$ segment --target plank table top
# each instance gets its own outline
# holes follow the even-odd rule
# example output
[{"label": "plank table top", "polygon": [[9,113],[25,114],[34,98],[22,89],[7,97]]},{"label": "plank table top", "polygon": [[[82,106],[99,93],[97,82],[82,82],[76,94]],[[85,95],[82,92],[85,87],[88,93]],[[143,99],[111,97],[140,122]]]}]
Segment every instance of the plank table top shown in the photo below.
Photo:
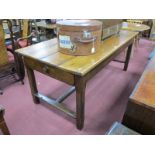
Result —
[{"label": "plank table top", "polygon": [[155,79],[154,81],[155,75],[155,58],[152,58],[146,68],[142,75],[133,92],[130,97],[130,100],[132,100],[136,102],[136,103],[147,107],[155,110]]},{"label": "plank table top", "polygon": [[119,49],[124,45],[130,40],[134,38],[138,34],[137,32],[125,31],[119,31],[121,32],[117,35],[113,36],[103,41],[101,47],[95,54],[87,56],[76,56],[66,55],[60,52],[59,52],[58,48],[57,39],[53,39],[46,41],[20,49],[16,50],[16,52],[26,57],[28,57],[43,62],[48,65],[53,66],[60,69],[73,74],[82,76],[86,74],[91,70],[94,68],[101,62],[108,59],[115,51]]},{"label": "plank table top", "polygon": [[122,25],[121,29],[124,30],[126,30],[138,32],[142,32],[150,29],[150,27],[146,25],[142,24],[138,24],[134,23],[123,22]]}]

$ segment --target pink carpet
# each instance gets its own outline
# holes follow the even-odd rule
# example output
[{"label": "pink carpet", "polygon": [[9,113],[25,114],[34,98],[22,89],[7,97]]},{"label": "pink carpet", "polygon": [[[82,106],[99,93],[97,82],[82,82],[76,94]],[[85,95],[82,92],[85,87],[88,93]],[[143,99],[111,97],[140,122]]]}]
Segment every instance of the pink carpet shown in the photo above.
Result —
[{"label": "pink carpet", "polygon": [[[72,135],[85,134],[83,135],[92,134],[98,135],[100,134],[104,134],[115,121],[121,121],[127,104],[128,98],[134,88],[144,69],[146,65],[149,54],[155,46],[155,42],[150,41],[142,39],[140,42],[139,47],[135,49],[135,51],[129,65],[128,71],[126,72],[123,71],[123,64],[112,62],[105,68],[93,78],[88,82],[86,92],[85,119],[85,123],[84,127],[82,131],[77,130],[75,124],[75,120],[48,106],[41,104],[34,104],[31,96],[30,91],[28,80],[26,75],[25,81],[25,85],[21,85],[20,83],[15,83],[4,89],[4,94],[0,96],[0,104],[4,107],[6,111],[5,116],[6,121],[11,134],[20,135],[34,135],[39,134],[43,135],[54,134]],[[36,72],[37,82],[38,87],[40,92],[52,97],[55,98],[62,94],[69,86],[65,84]],[[75,109],[75,93],[68,98],[63,102],[72,109]]]}]

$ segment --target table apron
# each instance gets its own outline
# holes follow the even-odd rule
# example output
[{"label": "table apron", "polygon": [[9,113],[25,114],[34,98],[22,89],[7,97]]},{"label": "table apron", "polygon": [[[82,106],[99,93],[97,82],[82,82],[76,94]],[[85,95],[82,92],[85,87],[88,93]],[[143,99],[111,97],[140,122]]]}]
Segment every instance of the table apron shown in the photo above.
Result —
[{"label": "table apron", "polygon": [[46,75],[58,80],[66,83],[70,85],[74,85],[74,75],[65,71],[59,69],[50,65],[46,64],[42,62],[31,58],[25,57],[24,56],[24,60],[25,66],[37,71],[38,71]]}]

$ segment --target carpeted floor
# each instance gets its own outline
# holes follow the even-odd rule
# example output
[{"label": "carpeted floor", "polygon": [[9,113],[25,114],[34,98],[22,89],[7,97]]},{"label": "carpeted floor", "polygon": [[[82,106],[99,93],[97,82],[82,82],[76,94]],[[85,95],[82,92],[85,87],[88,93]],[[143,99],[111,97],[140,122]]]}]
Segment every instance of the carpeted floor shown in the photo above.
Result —
[{"label": "carpeted floor", "polygon": [[[129,67],[127,72],[122,71],[123,64],[112,62],[92,79],[88,82],[86,92],[85,118],[85,122],[84,129],[81,131],[77,130],[75,124],[75,120],[48,106],[43,104],[34,104],[31,96],[30,91],[28,80],[26,75],[25,81],[25,85],[21,85],[20,83],[15,83],[4,89],[4,94],[0,96],[0,104],[6,109],[5,118],[11,134],[20,135],[34,135],[39,134],[43,135],[52,134],[70,135],[77,134],[75,135],[82,134],[93,134],[97,135],[99,134],[103,134],[107,131],[114,121],[121,121],[127,104],[128,98],[141,75],[146,65],[149,54],[155,46],[155,42],[152,42],[147,40],[141,39],[138,48],[134,47],[135,51],[130,62]],[[36,78],[39,91],[47,95],[55,98],[57,97],[70,87],[70,86],[36,72]],[[68,98],[63,102],[72,109],[75,109],[75,93]]]}]

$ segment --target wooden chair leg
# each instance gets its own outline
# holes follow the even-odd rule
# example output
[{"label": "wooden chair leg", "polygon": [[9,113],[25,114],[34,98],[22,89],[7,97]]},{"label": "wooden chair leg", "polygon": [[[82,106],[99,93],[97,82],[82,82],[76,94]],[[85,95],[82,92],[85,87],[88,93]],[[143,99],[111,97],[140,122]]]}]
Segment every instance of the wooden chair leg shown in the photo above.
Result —
[{"label": "wooden chair leg", "polygon": [[139,36],[137,36],[135,40],[135,44],[137,48],[139,44]]},{"label": "wooden chair leg", "polygon": [[0,124],[0,128],[1,128],[3,134],[6,135],[10,135],[9,129],[8,128],[6,124],[4,118],[3,120]]},{"label": "wooden chair leg", "polygon": [[0,95],[4,94],[3,93],[3,92],[0,88]]},{"label": "wooden chair leg", "polygon": [[24,85],[24,81],[22,80],[21,79],[21,84]]},{"label": "wooden chair leg", "polygon": [[5,109],[1,107],[0,108],[0,128],[3,134],[6,135],[10,135],[10,133],[5,121],[4,117]]}]

